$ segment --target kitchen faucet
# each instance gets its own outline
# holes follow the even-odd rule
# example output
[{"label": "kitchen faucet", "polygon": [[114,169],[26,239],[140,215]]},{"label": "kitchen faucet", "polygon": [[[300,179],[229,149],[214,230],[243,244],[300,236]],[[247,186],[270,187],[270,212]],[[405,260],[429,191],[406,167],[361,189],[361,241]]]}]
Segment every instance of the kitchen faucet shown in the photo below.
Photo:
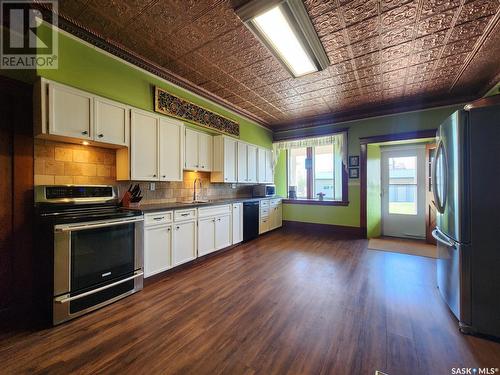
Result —
[{"label": "kitchen faucet", "polygon": [[202,182],[200,178],[196,178],[194,181],[194,185],[193,200],[195,203],[197,200],[197,195],[196,190],[197,186],[197,182],[199,182],[200,191],[202,187]]}]

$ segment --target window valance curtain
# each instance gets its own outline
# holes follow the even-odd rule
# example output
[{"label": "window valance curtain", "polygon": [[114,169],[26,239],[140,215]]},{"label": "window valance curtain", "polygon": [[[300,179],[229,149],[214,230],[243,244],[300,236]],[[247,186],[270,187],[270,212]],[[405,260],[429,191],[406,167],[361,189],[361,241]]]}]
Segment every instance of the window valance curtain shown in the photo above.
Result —
[{"label": "window valance curtain", "polygon": [[285,141],[280,141],[273,143],[273,158],[274,166],[276,166],[279,155],[281,151],[286,150],[297,148],[310,147],[328,145],[332,144],[336,146],[336,151],[341,155],[344,166],[347,166],[347,132],[341,132],[332,135],[317,137],[313,137],[293,140]]}]

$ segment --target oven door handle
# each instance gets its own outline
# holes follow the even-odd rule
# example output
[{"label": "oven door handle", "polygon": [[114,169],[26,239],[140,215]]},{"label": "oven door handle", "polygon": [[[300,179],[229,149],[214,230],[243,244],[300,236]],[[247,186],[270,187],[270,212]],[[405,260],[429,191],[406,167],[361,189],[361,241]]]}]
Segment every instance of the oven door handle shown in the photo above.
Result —
[{"label": "oven door handle", "polygon": [[64,232],[81,230],[99,228],[118,225],[126,224],[143,221],[145,219],[141,216],[135,219],[114,220],[112,221],[92,222],[80,224],[56,225],[55,232]]},{"label": "oven door handle", "polygon": [[80,294],[72,297],[67,297],[67,295],[61,296],[54,299],[55,303],[62,304],[69,302],[88,296],[99,292],[113,287],[144,275],[142,271],[135,271],[134,275],[126,278],[104,286]]}]

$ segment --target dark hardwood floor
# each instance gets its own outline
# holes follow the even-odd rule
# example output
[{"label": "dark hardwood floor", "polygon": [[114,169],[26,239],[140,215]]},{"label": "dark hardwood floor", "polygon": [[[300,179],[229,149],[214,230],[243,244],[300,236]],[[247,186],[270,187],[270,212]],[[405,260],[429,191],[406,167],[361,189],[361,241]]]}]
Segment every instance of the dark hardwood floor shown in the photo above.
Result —
[{"label": "dark hardwood floor", "polygon": [[407,255],[366,250],[367,241],[337,235],[311,234],[280,230],[163,278],[146,287],[143,291],[84,317],[57,327],[35,332],[22,332],[2,339],[0,350],[0,373],[96,374],[143,373],[158,374],[374,374],[377,369],[393,375],[416,374],[451,374],[452,367],[500,367],[500,343],[460,334],[456,322],[439,297],[435,284],[435,260]]}]

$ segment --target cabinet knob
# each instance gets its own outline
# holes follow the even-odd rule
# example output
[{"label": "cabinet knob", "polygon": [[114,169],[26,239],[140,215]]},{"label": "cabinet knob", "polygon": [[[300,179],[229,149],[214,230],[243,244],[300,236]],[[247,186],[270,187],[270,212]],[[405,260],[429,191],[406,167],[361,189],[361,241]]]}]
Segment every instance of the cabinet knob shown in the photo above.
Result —
[{"label": "cabinet knob", "polygon": [[163,175],[162,178],[166,178],[166,175]]},{"label": "cabinet knob", "polygon": [[203,165],[200,167],[203,169],[206,167]]},{"label": "cabinet knob", "polygon": [[89,132],[85,130],[81,132],[83,136],[84,135],[87,135],[88,133]]},{"label": "cabinet knob", "polygon": [[170,232],[171,230],[170,226],[168,229],[167,227],[167,231]]},{"label": "cabinet knob", "polygon": [[153,177],[157,177],[157,175],[155,174],[153,174]]},{"label": "cabinet knob", "polygon": [[176,226],[176,230],[180,229],[180,227],[178,226]]},{"label": "cabinet knob", "polygon": [[200,165],[195,165],[196,168],[200,167],[198,166]]},{"label": "cabinet knob", "polygon": [[100,138],[104,137],[103,136],[102,132],[101,134],[98,134],[99,139]]}]

